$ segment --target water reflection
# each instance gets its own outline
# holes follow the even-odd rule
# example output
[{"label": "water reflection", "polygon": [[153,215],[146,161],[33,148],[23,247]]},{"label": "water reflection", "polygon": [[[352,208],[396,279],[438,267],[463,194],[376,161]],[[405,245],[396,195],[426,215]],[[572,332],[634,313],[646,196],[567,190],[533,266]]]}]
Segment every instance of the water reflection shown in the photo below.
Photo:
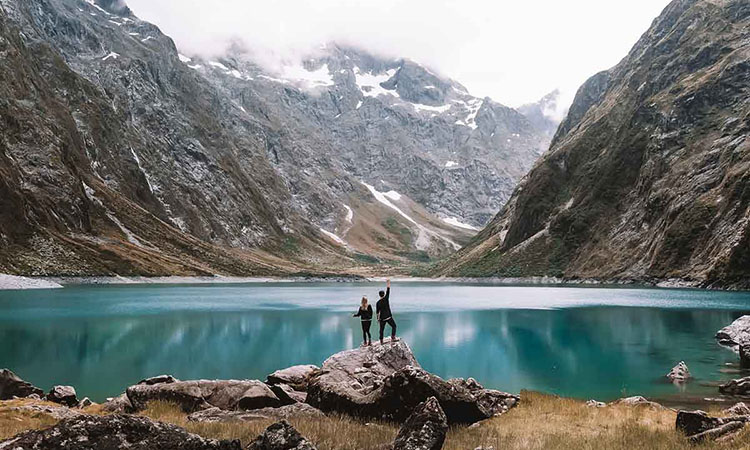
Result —
[{"label": "water reflection", "polygon": [[[664,381],[663,376],[677,361],[685,359],[697,381],[727,379],[730,375],[718,372],[725,362],[736,359],[730,352],[718,348],[713,339],[714,332],[734,319],[740,311],[605,307],[552,310],[495,310],[397,313],[400,334],[411,345],[423,367],[444,377],[474,377],[487,386],[517,392],[521,389],[535,389],[584,398],[612,399],[623,394],[669,395],[681,389]],[[186,311],[162,314],[97,317],[60,317],[53,319],[0,321],[0,366],[10,368],[41,387],[48,388],[54,383],[75,385],[82,395],[100,400],[117,393],[140,378],[167,372],[183,379],[206,378],[263,378],[271,371],[294,364],[319,363],[336,351],[358,345],[362,336],[358,323],[348,312],[308,309],[260,309],[240,312]],[[712,394],[714,390],[693,382],[685,387],[687,394]]]}]

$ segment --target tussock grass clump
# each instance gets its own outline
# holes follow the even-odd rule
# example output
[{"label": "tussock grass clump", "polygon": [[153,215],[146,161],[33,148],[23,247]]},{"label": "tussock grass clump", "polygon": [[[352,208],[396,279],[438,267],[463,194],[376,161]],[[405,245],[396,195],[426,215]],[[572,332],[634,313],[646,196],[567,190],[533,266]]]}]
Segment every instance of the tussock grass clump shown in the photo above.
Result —
[{"label": "tussock grass clump", "polygon": [[[25,400],[11,400],[9,401],[0,401],[0,441],[10,438],[20,433],[31,430],[43,429],[52,426],[58,421],[45,413],[29,411],[20,411],[15,408],[30,404],[32,403]],[[43,403],[50,405],[58,406],[51,403]]]}]

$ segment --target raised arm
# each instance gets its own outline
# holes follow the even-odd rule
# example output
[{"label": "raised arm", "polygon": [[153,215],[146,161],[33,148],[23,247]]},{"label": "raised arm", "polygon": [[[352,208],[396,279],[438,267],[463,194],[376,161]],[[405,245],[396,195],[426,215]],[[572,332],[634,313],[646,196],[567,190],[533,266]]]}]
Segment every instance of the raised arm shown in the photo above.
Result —
[{"label": "raised arm", "polygon": [[391,284],[390,279],[387,279],[386,282],[387,282],[387,286],[386,293],[384,298],[387,302],[389,300],[390,290]]}]

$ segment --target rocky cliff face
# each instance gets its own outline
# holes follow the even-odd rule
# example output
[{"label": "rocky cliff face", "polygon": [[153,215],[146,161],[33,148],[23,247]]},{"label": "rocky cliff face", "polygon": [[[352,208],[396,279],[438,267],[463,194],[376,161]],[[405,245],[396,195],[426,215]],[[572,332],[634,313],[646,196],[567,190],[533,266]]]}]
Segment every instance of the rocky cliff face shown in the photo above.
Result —
[{"label": "rocky cliff face", "polygon": [[745,1],[721,0],[675,0],[664,10],[623,61],[611,70],[595,75],[581,87],[567,117],[558,130],[551,147],[520,184],[504,209],[460,254],[441,267],[441,273],[485,276],[550,275],[578,278],[654,280],[676,278],[704,286],[750,287],[750,101],[750,4]]},{"label": "rocky cliff face", "polygon": [[512,187],[546,145],[546,137],[522,115],[490,100],[471,97],[460,85],[411,62],[389,60],[333,46],[303,64],[274,74],[252,63],[239,49],[214,62],[180,55],[172,41],[151,24],[138,20],[121,0],[0,0],[0,91],[0,119],[3,131],[0,135],[0,271],[27,274],[242,274],[292,272],[317,267],[351,267],[372,256],[389,261],[424,259],[451,253],[471,236],[507,198]]}]

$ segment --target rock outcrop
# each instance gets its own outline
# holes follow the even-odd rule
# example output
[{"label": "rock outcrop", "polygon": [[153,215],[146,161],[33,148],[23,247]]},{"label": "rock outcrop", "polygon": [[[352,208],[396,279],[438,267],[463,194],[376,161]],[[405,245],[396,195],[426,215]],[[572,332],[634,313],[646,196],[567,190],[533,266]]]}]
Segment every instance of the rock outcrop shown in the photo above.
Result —
[{"label": "rock outcrop", "polygon": [[264,408],[248,411],[229,411],[214,407],[208,409],[195,412],[188,416],[188,420],[196,422],[207,422],[211,423],[230,422],[243,422],[259,420],[277,419],[306,418],[319,418],[325,416],[321,411],[305,403],[295,403],[295,404],[283,406],[275,408]]},{"label": "rock outcrop", "polygon": [[0,372],[0,400],[8,400],[14,397],[27,397],[33,394],[40,396],[44,396],[44,391],[23,380],[10,370],[8,369],[2,369]]},{"label": "rock outcrop", "polygon": [[665,8],[622,61],[611,69],[594,76],[580,88],[565,120],[561,124],[548,151],[521,182],[503,209],[469,245],[437,267],[434,275],[519,277],[552,276],[570,279],[655,282],[674,279],[695,287],[750,288],[750,191],[746,188],[750,182],[750,149],[747,92],[750,87],[748,70],[750,3],[743,0],[674,0]]},{"label": "rock outcrop", "polygon": [[630,397],[617,399],[609,404],[613,405],[636,406],[643,406],[655,408],[663,408],[663,406],[658,403],[650,401],[642,396],[632,396]]},{"label": "rock outcrop", "polygon": [[118,450],[126,448],[132,450],[242,450],[239,441],[218,441],[201,438],[173,425],[156,422],[142,416],[118,415],[99,416],[81,415],[74,418],[64,420],[52,427],[44,430],[27,432],[5,441],[0,442],[0,448],[18,450]]},{"label": "rock outcrop", "polygon": [[293,427],[285,420],[283,420],[270,426],[257,438],[247,448],[247,450],[316,450],[316,447],[308,441]]},{"label": "rock outcrop", "polygon": [[401,428],[393,444],[393,450],[441,450],[448,430],[448,423],[447,418],[438,401],[435,397],[430,397],[424,402],[417,406]]},{"label": "rock outcrop", "polygon": [[518,396],[484,388],[474,380],[453,379],[447,381],[420,368],[409,348],[402,340],[394,344],[376,345],[339,353],[324,362],[320,372],[311,379],[308,391],[307,402],[325,412],[336,412],[366,418],[375,418],[400,422],[405,421],[418,405],[431,397],[437,398],[450,423],[472,423],[503,413],[514,406],[520,400]]},{"label": "rock outcrop", "polygon": [[687,381],[691,376],[690,372],[687,365],[684,361],[680,361],[677,365],[674,366],[666,376],[666,378],[675,383],[683,383]]},{"label": "rock outcrop", "polygon": [[79,402],[77,398],[77,395],[74,387],[70,386],[58,386],[53,387],[47,395],[46,398],[49,401],[71,407],[77,406]]},{"label": "rock outcrop", "polygon": [[185,412],[192,412],[213,407],[217,407],[226,410],[242,409],[247,410],[281,406],[281,402],[266,384],[256,380],[196,380],[194,381],[180,381],[150,385],[146,384],[140,384],[129,387],[126,391],[127,396],[132,406],[136,410],[144,409],[149,401],[159,400],[177,403]]}]

